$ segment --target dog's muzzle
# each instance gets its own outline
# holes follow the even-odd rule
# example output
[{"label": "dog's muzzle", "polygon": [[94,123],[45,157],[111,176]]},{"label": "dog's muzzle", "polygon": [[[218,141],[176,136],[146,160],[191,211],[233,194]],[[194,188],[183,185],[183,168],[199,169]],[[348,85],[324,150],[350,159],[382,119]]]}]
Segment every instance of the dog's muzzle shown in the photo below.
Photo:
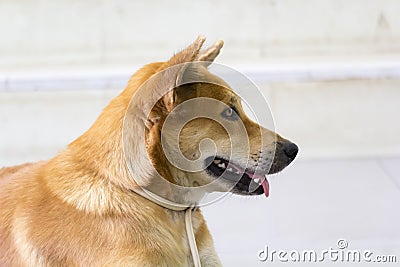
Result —
[{"label": "dog's muzzle", "polygon": [[289,141],[284,141],[286,142],[278,142],[276,143],[274,159],[272,164],[269,170],[268,174],[273,174],[278,172],[282,170],[290,164],[296,157],[298,153],[299,149],[297,145]]}]

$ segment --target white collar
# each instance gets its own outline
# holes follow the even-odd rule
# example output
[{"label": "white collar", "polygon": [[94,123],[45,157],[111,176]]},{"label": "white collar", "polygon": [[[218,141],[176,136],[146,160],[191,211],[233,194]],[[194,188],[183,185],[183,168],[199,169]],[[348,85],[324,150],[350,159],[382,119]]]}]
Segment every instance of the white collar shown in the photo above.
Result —
[{"label": "white collar", "polygon": [[195,267],[201,267],[200,257],[199,254],[196,242],[195,237],[192,221],[192,217],[191,215],[193,210],[194,210],[198,207],[194,204],[190,206],[177,203],[171,201],[161,197],[147,190],[144,190],[140,187],[132,191],[154,203],[164,208],[169,209],[175,211],[185,211],[185,221],[186,231],[191,252],[193,261]]}]

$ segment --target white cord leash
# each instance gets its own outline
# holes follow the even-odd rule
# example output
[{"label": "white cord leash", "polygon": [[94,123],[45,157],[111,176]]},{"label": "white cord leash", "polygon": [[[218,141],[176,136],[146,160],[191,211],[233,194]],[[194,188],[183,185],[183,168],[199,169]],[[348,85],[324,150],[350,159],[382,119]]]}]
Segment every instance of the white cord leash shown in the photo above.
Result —
[{"label": "white cord leash", "polygon": [[191,209],[190,207],[186,209],[185,214],[185,220],[186,230],[188,238],[190,248],[193,259],[194,266],[197,267],[201,267],[200,257],[199,255],[194,232],[192,222],[192,215],[191,217],[192,207]]},{"label": "white cord leash", "polygon": [[148,191],[145,191],[141,189],[132,190],[132,191],[160,206],[174,211],[185,211],[185,224],[189,245],[193,259],[194,267],[201,267],[200,257],[199,254],[196,242],[195,237],[192,221],[192,212],[197,206],[188,206],[175,203],[163,198]]}]

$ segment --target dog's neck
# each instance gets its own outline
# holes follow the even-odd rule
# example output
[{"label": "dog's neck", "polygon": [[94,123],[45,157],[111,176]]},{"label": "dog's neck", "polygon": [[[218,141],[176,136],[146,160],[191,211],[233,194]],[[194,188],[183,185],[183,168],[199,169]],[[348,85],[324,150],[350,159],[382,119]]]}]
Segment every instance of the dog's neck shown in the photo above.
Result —
[{"label": "dog's neck", "polygon": [[[129,209],[129,205],[120,208],[116,205],[131,201],[128,193],[137,192],[142,187],[154,192],[158,195],[175,203],[187,203],[189,207],[196,203],[190,194],[181,189],[177,195],[168,182],[162,179],[148,159],[144,137],[143,120],[140,116],[133,116],[125,121],[129,121],[128,125],[123,125],[124,114],[122,112],[118,127],[104,127],[103,122],[107,120],[107,112],[116,111],[112,109],[104,112],[99,119],[86,133],[70,144],[68,148],[49,162],[48,169],[50,179],[46,182],[50,185],[54,183],[53,189],[62,199],[78,208],[87,212],[93,212],[100,213],[114,209],[118,212],[120,210]],[[131,130],[132,136],[123,136],[122,130],[123,126]],[[58,165],[64,168],[55,170],[51,167]],[[114,202],[114,200],[123,197],[125,201]],[[79,170],[79,176],[75,176],[77,172],[71,170]],[[164,184],[156,181],[165,181]],[[63,182],[58,183],[61,178]],[[142,132],[143,134],[135,134]]]}]

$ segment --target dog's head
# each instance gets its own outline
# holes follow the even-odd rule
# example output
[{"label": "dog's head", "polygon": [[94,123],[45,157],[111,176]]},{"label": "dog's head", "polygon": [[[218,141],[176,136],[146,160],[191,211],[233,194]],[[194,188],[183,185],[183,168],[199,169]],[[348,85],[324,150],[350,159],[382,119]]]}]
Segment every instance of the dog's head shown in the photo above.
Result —
[{"label": "dog's head", "polygon": [[[229,191],[243,195],[250,195],[269,194],[269,187],[266,175],[279,172],[291,163],[297,155],[298,150],[297,146],[274,132],[259,125],[247,117],[243,109],[241,99],[229,86],[225,81],[209,72],[207,68],[219,53],[223,44],[221,40],[203,52],[199,51],[205,39],[199,37],[193,44],[161,65],[141,93],[141,101],[136,101],[135,112],[139,109],[148,109],[144,120],[145,130],[144,140],[146,151],[152,165],[163,178],[174,184],[187,187],[195,187],[213,184],[206,190],[221,191]],[[155,104],[148,108],[146,102]]]}]

